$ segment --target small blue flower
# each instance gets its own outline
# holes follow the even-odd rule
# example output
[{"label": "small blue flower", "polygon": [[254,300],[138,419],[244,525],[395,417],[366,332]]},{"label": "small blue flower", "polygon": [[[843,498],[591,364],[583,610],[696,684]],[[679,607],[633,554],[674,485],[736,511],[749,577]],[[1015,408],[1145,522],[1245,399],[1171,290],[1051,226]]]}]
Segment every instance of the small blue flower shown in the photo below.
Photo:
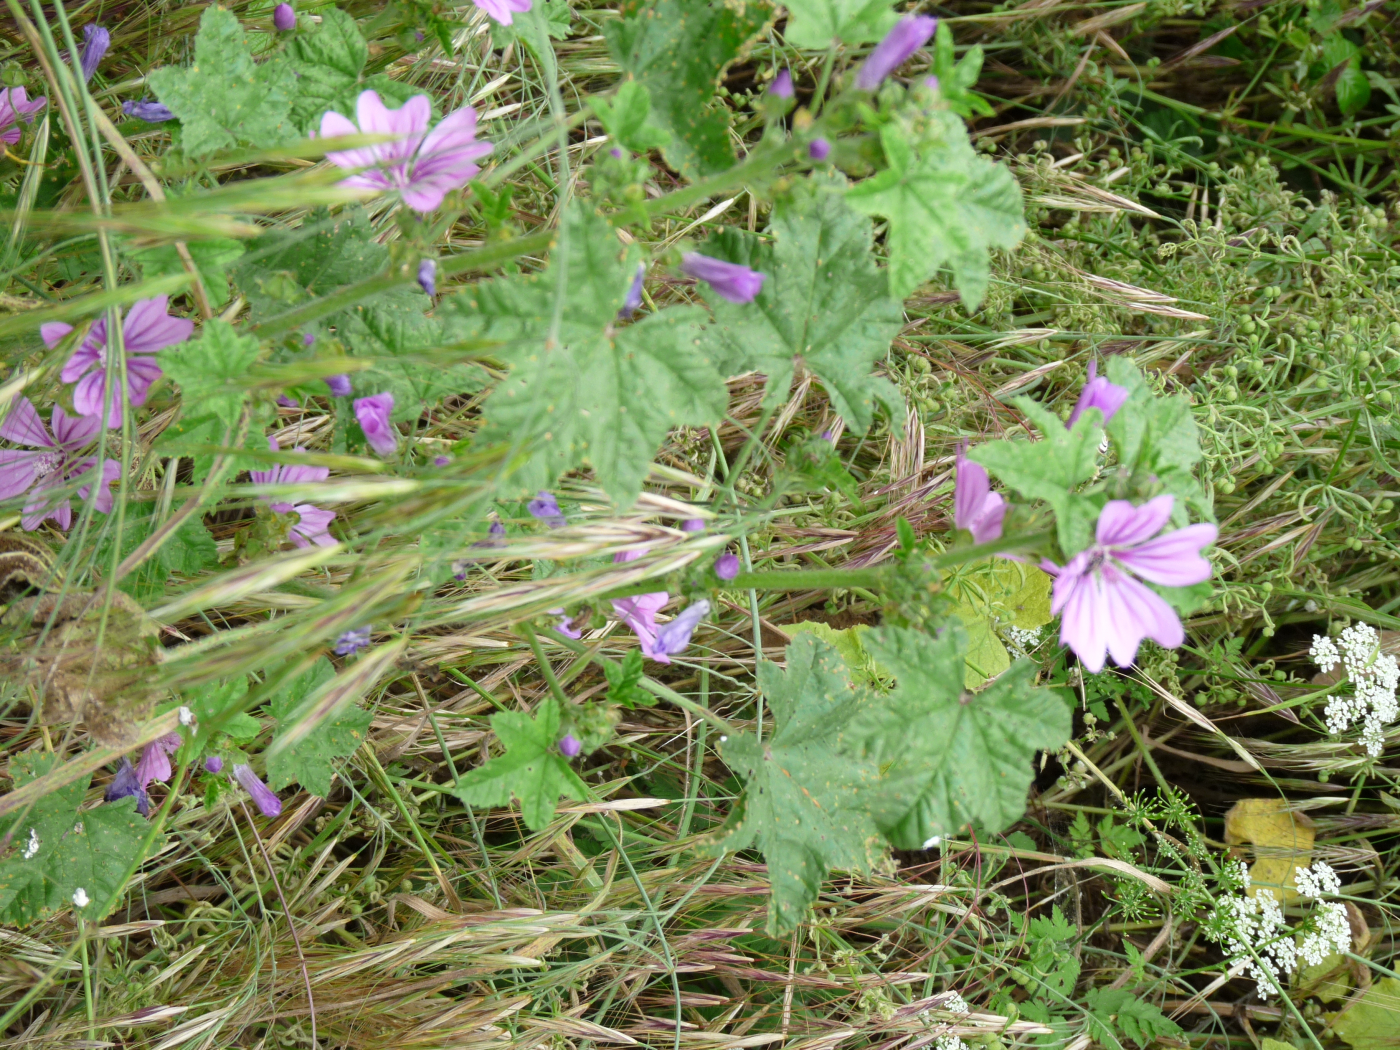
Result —
[{"label": "small blue flower", "polygon": [[552,528],[564,527],[568,522],[563,514],[555,497],[547,491],[541,489],[535,498],[527,503],[527,510],[531,516]]},{"label": "small blue flower", "polygon": [[110,30],[95,24],[90,24],[84,27],[85,41],[80,53],[80,66],[85,81],[90,81],[110,45]]},{"label": "small blue flower", "polygon": [[104,793],[104,801],[113,802],[122,798],[133,796],[137,798],[137,811],[143,816],[149,816],[149,799],[136,771],[128,759],[123,758],[119,769]]},{"label": "small blue flower", "polygon": [[371,638],[371,630],[369,626],[346,630],[337,640],[333,650],[336,655],[343,656],[353,655],[360,650],[369,646]]},{"label": "small blue flower", "polygon": [[417,273],[417,280],[420,286],[429,297],[435,296],[435,277],[437,269],[437,260],[429,258],[425,258],[420,261]]},{"label": "small blue flower", "polygon": [[126,115],[151,124],[166,122],[175,119],[175,114],[161,102],[148,100],[134,101],[127,100],[122,106],[122,110]]}]

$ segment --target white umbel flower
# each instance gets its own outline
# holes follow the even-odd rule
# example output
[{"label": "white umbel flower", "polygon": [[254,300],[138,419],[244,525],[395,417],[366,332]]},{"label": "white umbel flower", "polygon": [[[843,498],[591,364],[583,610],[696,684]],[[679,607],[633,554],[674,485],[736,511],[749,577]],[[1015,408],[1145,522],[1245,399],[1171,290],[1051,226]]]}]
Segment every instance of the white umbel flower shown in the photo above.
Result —
[{"label": "white umbel flower", "polygon": [[1321,902],[1314,913],[1315,930],[1305,933],[1298,946],[1298,955],[1306,964],[1314,966],[1322,964],[1330,955],[1345,953],[1351,949],[1351,930],[1344,904],[1336,902]]},{"label": "white umbel flower", "polygon": [[1332,867],[1319,859],[1309,868],[1295,867],[1295,882],[1300,895],[1306,898],[1315,899],[1340,893],[1341,889],[1340,879]]},{"label": "white umbel flower", "polygon": [[1324,673],[1329,673],[1341,658],[1335,643],[1328,637],[1320,635],[1314,635],[1310,655],[1314,663]]},{"label": "white umbel flower", "polygon": [[968,1050],[967,1044],[958,1036],[948,1035],[938,1037],[935,1045],[937,1050]]},{"label": "white umbel flower", "polygon": [[1393,655],[1380,653],[1380,636],[1370,624],[1358,623],[1342,631],[1338,644],[1316,635],[1310,652],[1315,663],[1325,672],[1331,671],[1340,661],[1346,678],[1352,685],[1352,696],[1328,696],[1324,715],[1330,732],[1338,736],[1360,722],[1361,741],[1371,756],[1378,756],[1383,748],[1385,728],[1400,716],[1400,703],[1395,695],[1400,682],[1400,664]]}]

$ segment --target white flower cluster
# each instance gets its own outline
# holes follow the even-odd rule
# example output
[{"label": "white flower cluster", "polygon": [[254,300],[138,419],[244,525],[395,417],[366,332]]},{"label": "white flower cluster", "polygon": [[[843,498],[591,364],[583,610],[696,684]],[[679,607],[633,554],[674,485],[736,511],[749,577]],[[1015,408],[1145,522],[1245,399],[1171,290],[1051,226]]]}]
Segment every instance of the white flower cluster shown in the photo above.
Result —
[{"label": "white flower cluster", "polygon": [[[1300,960],[1307,965],[1318,965],[1333,953],[1343,953],[1351,948],[1351,932],[1344,904],[1320,901],[1313,913],[1313,928],[1295,941],[1296,930],[1289,928],[1280,905],[1270,889],[1260,888],[1253,897],[1248,896],[1249,878],[1242,865],[1231,873],[1243,883],[1246,895],[1219,898],[1206,936],[1223,943],[1233,965],[1244,964],[1257,983],[1261,999],[1281,991],[1283,975],[1291,974]],[[1295,879],[1301,896],[1312,899],[1341,891],[1341,882],[1335,871],[1323,861],[1318,861],[1310,868],[1295,868]]]},{"label": "white flower cluster", "polygon": [[938,1038],[935,1045],[937,1050],[969,1050],[968,1046],[960,1037],[951,1035],[945,1035]]},{"label": "white flower cluster", "polygon": [[971,1008],[964,998],[956,991],[951,991],[943,994],[942,1009],[958,1014],[968,1014]]},{"label": "white flower cluster", "polygon": [[1028,654],[1041,643],[1042,629],[1024,629],[1013,625],[1006,629],[1006,635],[1011,644],[1024,654]]},{"label": "white flower cluster", "polygon": [[1346,678],[1353,684],[1353,695],[1349,697],[1328,696],[1325,712],[1328,729],[1334,734],[1341,734],[1358,722],[1362,724],[1361,741],[1372,756],[1378,756],[1382,750],[1385,727],[1400,717],[1400,703],[1395,694],[1400,681],[1400,664],[1393,655],[1380,653],[1380,639],[1375,629],[1362,622],[1343,630],[1340,639],[1340,648],[1328,638],[1315,636],[1310,653],[1315,663],[1324,673],[1333,669],[1340,661]]}]

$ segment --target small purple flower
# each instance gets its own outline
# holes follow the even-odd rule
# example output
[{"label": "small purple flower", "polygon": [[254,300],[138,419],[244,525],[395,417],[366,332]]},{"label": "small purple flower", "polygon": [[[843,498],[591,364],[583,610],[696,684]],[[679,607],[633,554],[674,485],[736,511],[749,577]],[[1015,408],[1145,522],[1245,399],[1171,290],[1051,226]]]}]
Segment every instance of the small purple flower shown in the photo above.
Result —
[{"label": "small purple flower", "polygon": [[[74,408],[83,416],[97,416],[103,413],[103,390],[109,383],[107,411],[108,427],[121,426],[123,400],[133,407],[144,406],[149,387],[164,373],[153,356],[160,350],[186,341],[193,332],[193,321],[170,316],[167,311],[168,295],[135,302],[122,324],[122,339],[126,357],[127,389],[124,398],[116,388],[119,379],[108,372],[106,318],[98,319],[63,368],[60,377],[63,382],[77,382],[73,397]],[[64,321],[41,324],[40,330],[44,343],[51,349],[74,329]]]},{"label": "small purple flower", "polygon": [[681,531],[689,533],[704,531],[706,525],[704,519],[696,518],[683,520],[680,525]]},{"label": "small purple flower", "polygon": [[80,66],[85,81],[91,80],[110,45],[110,31],[93,23],[84,27],[85,42],[80,51]]},{"label": "small purple flower", "polygon": [[294,30],[297,24],[296,13],[289,3],[280,3],[274,8],[273,17],[273,23],[276,30],[283,32]]},{"label": "small purple flower", "polygon": [[175,119],[175,114],[163,104],[157,101],[146,100],[134,101],[128,100],[122,104],[123,114],[150,124],[166,122]]},{"label": "small purple flower", "polygon": [[892,73],[907,61],[932,35],[937,25],[937,18],[917,15],[903,18],[893,27],[869,55],[857,74],[855,85],[859,90],[874,91]]},{"label": "small purple flower", "polygon": [[[361,148],[327,153],[328,161],[354,172],[340,184],[375,191],[398,190],[408,207],[422,215],[438,207],[448,192],[464,185],[480,170],[474,160],[492,152],[492,143],[476,140],[477,112],[470,105],[454,111],[429,131],[431,104],[427,95],[415,95],[398,109],[389,110],[373,89],[359,94],[356,111],[358,125],[336,111],[328,111],[321,117],[321,137],[338,137],[362,134],[392,135],[396,140]],[[510,5],[523,0],[505,0]]]},{"label": "small purple flower", "polygon": [[103,801],[113,802],[125,797],[137,797],[137,811],[143,816],[149,816],[149,798],[137,775],[136,771],[128,759],[124,757],[121,761],[121,766],[106,789]]},{"label": "small purple flower", "polygon": [[436,295],[435,284],[435,278],[437,270],[437,260],[430,258],[425,258],[420,261],[417,273],[417,282],[428,296],[432,297]]},{"label": "small purple flower", "polygon": [[[501,520],[497,519],[492,521],[488,529],[488,539],[472,544],[473,548],[499,548],[504,546],[505,528]],[[459,578],[465,578],[464,572]]]},{"label": "small purple flower", "polygon": [[541,521],[550,528],[557,528],[564,527],[568,522],[562,513],[556,498],[548,491],[540,490],[535,498],[527,503],[527,511],[534,518]]},{"label": "small purple flower", "polygon": [[1157,535],[1169,521],[1175,497],[1163,494],[1136,508],[1126,500],[1109,500],[1097,520],[1095,544],[1073,556],[1063,569],[1045,560],[1040,567],[1055,576],[1052,595],[1052,613],[1062,615],[1060,641],[1072,649],[1089,672],[1100,673],[1109,653],[1119,667],[1131,666],[1144,636],[1169,649],[1183,645],[1185,635],[1177,613],[1160,595],[1142,584],[1137,577],[1162,586],[1181,587],[1203,582],[1212,576],[1211,564],[1199,552],[1217,538],[1217,526],[1202,523]]},{"label": "small purple flower", "polygon": [[300,407],[299,402],[284,394],[278,396],[277,401],[278,405],[285,408],[296,409]]},{"label": "small purple flower", "polygon": [[371,448],[381,457],[389,457],[397,451],[399,432],[389,419],[394,406],[394,399],[391,392],[383,392],[373,396],[356,399],[353,403],[354,413]]},{"label": "small purple flower", "polygon": [[820,162],[826,161],[830,154],[831,150],[831,144],[825,137],[819,137],[812,140],[808,146],[808,152],[809,156],[813,161]]},{"label": "small purple flower", "polygon": [[274,818],[280,815],[282,808],[281,801],[256,774],[248,764],[240,764],[233,767],[233,775],[244,789],[249,793],[263,815],[268,818]]},{"label": "small purple flower", "polygon": [[432,462],[435,467],[444,467],[452,463],[452,456],[440,454],[434,457]]},{"label": "small purple flower", "polygon": [[645,655],[660,663],[671,663],[669,657],[683,651],[689,644],[693,631],[710,609],[710,602],[703,599],[693,603],[658,631],[649,647],[644,639],[642,648]]},{"label": "small purple flower", "polygon": [[560,607],[546,611],[551,615],[559,617],[555,630],[572,640],[579,640],[582,636],[582,631],[573,629],[571,625],[573,619]]},{"label": "small purple flower", "polygon": [[696,253],[685,253],[682,258],[681,270],[689,276],[707,282],[718,296],[732,303],[743,304],[751,302],[762,290],[766,275],[741,265],[727,262]]},{"label": "small purple flower", "polygon": [[[313,543],[322,546],[333,546],[337,542],[328,532],[329,523],[336,517],[335,512],[327,511],[310,504],[292,504],[284,502],[270,503],[270,508],[277,513],[297,512],[300,521],[292,527],[289,539],[297,546],[303,548]],[[326,480],[329,474],[329,468],[304,465],[277,464],[267,471],[250,471],[250,480],[256,484],[294,484]],[[270,451],[278,451],[279,447],[274,437],[268,437]],[[306,450],[299,446],[294,451],[301,452]]]},{"label": "small purple flower", "polygon": [[308,332],[303,334],[302,340],[303,346],[308,348],[314,344],[316,340],[314,333]]},{"label": "small purple flower", "polygon": [[734,553],[725,553],[718,558],[714,564],[714,569],[718,578],[725,581],[729,581],[736,578],[740,570],[740,560]]},{"label": "small purple flower", "polygon": [[337,374],[326,377],[325,381],[332,395],[338,397],[349,397],[353,392],[351,381],[347,374]]},{"label": "small purple flower", "polygon": [[204,767],[207,772],[211,774],[217,774],[221,772],[223,768],[223,759],[216,755],[212,755],[205,758]]},{"label": "small purple flower", "polygon": [[941,88],[939,78],[935,75],[929,75],[924,78],[923,84],[926,88],[935,93],[940,92]]},{"label": "small purple flower", "polygon": [[371,641],[371,628],[367,626],[348,630],[341,634],[336,641],[333,650],[336,655],[343,656],[353,655],[360,650],[369,646]]},{"label": "small purple flower", "polygon": [[474,5],[485,13],[496,22],[503,25],[513,25],[513,13],[521,13],[529,11],[532,5],[532,0],[473,0]]},{"label": "small purple flower", "polygon": [[777,98],[785,100],[794,98],[794,90],[793,81],[790,69],[784,68],[778,72],[768,90],[771,95]]},{"label": "small purple flower", "polygon": [[179,749],[184,740],[178,733],[169,733],[144,746],[141,758],[136,767],[136,774],[138,781],[144,790],[154,780],[164,782],[168,781],[172,773],[169,756]]},{"label": "small purple flower", "polygon": [[643,289],[646,267],[645,263],[639,263],[633,280],[626,294],[623,305],[618,312],[617,317],[622,320],[629,320],[641,305],[643,298]]},{"label": "small purple flower", "polygon": [[15,444],[30,446],[24,449],[0,449],[0,499],[13,498],[33,488],[33,493],[22,511],[22,528],[30,532],[52,517],[64,531],[70,527],[72,519],[71,500],[50,495],[52,489],[63,487],[69,479],[86,477],[90,480],[77,491],[80,498],[85,501],[94,481],[99,486],[94,509],[108,514],[114,505],[110,485],[121,476],[120,464],[114,459],[102,458],[100,480],[91,477],[97,469],[98,457],[81,454],[97,441],[103,428],[100,419],[90,416],[71,417],[56,403],[51,410],[52,437],[29,400],[19,395],[0,419],[0,436]]},{"label": "small purple flower", "polygon": [[582,751],[582,744],[571,732],[560,739],[557,745],[560,751],[565,757],[572,758],[576,757]]},{"label": "small purple flower", "polygon": [[611,157],[615,159],[622,159],[624,155],[623,150],[619,147],[615,146],[610,148],[608,152]]},{"label": "small purple flower", "polygon": [[669,594],[663,591],[643,594],[620,599],[612,599],[612,606],[615,613],[637,636],[645,652],[648,646],[654,643],[657,630],[655,615],[669,602]]},{"label": "small purple flower", "polygon": [[1101,411],[1103,424],[1107,424],[1131,395],[1126,388],[1112,383],[1105,377],[1097,377],[1097,361],[1090,361],[1088,368],[1086,384],[1069,418],[1068,424],[1072,426],[1088,408],[1096,408]]},{"label": "small purple flower", "polygon": [[829,429],[821,431],[820,437],[824,440],[829,441],[833,441],[835,436],[833,431]]},{"label": "small purple flower", "polygon": [[967,459],[964,450],[958,450],[954,499],[954,528],[971,532],[974,543],[986,543],[1001,537],[1006,506],[1003,496],[991,491],[988,474],[982,466]]},{"label": "small purple flower", "polygon": [[46,96],[40,96],[32,100],[28,100],[25,88],[21,87],[0,90],[0,140],[12,145],[18,143],[21,137],[21,133],[18,123],[21,119],[32,124],[36,115],[46,104]]}]

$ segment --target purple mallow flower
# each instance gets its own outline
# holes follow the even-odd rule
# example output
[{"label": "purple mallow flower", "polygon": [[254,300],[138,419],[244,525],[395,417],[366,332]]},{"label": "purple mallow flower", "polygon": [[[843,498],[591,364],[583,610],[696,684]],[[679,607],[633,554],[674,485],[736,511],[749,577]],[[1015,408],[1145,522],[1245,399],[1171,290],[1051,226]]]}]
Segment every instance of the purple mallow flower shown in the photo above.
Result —
[{"label": "purple mallow flower", "polygon": [[217,774],[221,772],[223,768],[223,759],[214,755],[205,758],[204,767],[207,772],[213,774]]},{"label": "purple mallow flower", "polygon": [[136,776],[143,790],[154,780],[165,782],[170,779],[172,772],[169,756],[178,750],[184,740],[178,733],[169,733],[144,746],[141,758],[136,767]]},{"label": "purple mallow flower", "polygon": [[546,611],[550,615],[559,617],[555,629],[561,634],[573,640],[579,640],[582,636],[582,631],[571,628],[572,618],[560,607]]},{"label": "purple mallow flower", "polygon": [[420,261],[417,273],[417,281],[426,294],[431,297],[436,295],[435,280],[437,269],[437,260],[429,258],[425,258]]},{"label": "purple mallow flower", "polygon": [[46,106],[46,96],[40,96],[32,100],[28,100],[25,88],[21,87],[0,90],[0,139],[9,144],[19,143],[21,133],[18,123],[21,119],[28,123],[32,123],[36,114]]},{"label": "purple mallow flower", "polygon": [[[296,512],[300,520],[292,527],[289,538],[298,547],[305,548],[313,543],[322,546],[332,546],[337,542],[328,532],[329,523],[336,517],[335,512],[322,509],[310,504],[293,504],[285,502],[270,503],[270,508],[277,513]],[[295,484],[325,480],[329,474],[329,468],[306,465],[277,464],[267,471],[250,471],[250,480],[256,484]],[[278,451],[279,447],[275,438],[269,436],[268,440],[271,451]],[[293,451],[304,452],[305,448],[298,446]]]},{"label": "purple mallow flower", "polygon": [[559,751],[566,757],[571,758],[575,757],[580,754],[582,747],[581,741],[571,733],[562,737],[558,742]]},{"label": "purple mallow flower", "polygon": [[641,305],[643,298],[642,294],[647,265],[639,263],[635,275],[617,315],[620,320],[629,320]]},{"label": "purple mallow flower", "polygon": [[357,171],[340,184],[377,191],[399,190],[405,203],[415,212],[426,213],[438,207],[448,192],[466,184],[480,170],[474,160],[491,152],[492,143],[476,141],[476,110],[469,105],[450,114],[428,132],[432,106],[427,95],[413,96],[400,109],[389,110],[374,90],[366,90],[359,95],[356,112],[358,124],[333,110],[322,115],[320,131],[323,138],[363,134],[394,135],[396,140],[358,149],[329,152],[326,157],[338,166]]},{"label": "purple mallow flower", "polygon": [[874,91],[892,73],[913,55],[932,35],[937,25],[937,18],[917,15],[903,18],[893,27],[869,55],[857,74],[854,86],[861,90]]},{"label": "purple mallow flower", "polygon": [[732,303],[743,304],[751,302],[761,291],[766,275],[741,265],[727,262],[696,253],[685,253],[682,258],[681,270],[689,276],[707,282],[718,296]]},{"label": "purple mallow flower", "polygon": [[513,13],[523,13],[529,11],[532,5],[532,0],[473,0],[474,5],[485,13],[496,22],[503,25],[513,25]]},{"label": "purple mallow flower", "polygon": [[85,500],[95,480],[99,487],[94,508],[103,513],[111,512],[113,498],[109,486],[121,476],[120,464],[113,459],[102,458],[100,482],[93,476],[98,467],[98,457],[82,454],[100,435],[103,426],[97,417],[71,417],[56,403],[51,413],[52,437],[28,398],[16,397],[0,422],[0,436],[13,443],[30,447],[23,449],[0,449],[0,499],[13,498],[33,488],[33,493],[23,509],[21,523],[24,530],[33,531],[51,517],[66,531],[72,523],[71,501],[51,492],[72,479],[86,477],[88,482],[78,489],[79,498]]},{"label": "purple mallow flower", "polygon": [[689,533],[704,531],[706,525],[704,519],[696,518],[682,520],[680,527],[681,531]]},{"label": "purple mallow flower", "polygon": [[954,502],[954,525],[956,529],[965,530],[971,533],[974,543],[980,544],[1001,538],[1006,505],[1002,495],[991,491],[988,474],[982,466],[967,459],[962,449],[957,456]]},{"label": "purple mallow flower", "polygon": [[1133,664],[1141,640],[1146,636],[1166,648],[1176,648],[1184,643],[1184,630],[1174,609],[1136,577],[1162,586],[1179,587],[1202,583],[1212,577],[1211,565],[1199,552],[1217,538],[1217,526],[1202,523],[1157,535],[1170,518],[1175,497],[1163,494],[1138,507],[1122,499],[1107,502],[1097,522],[1095,544],[1073,556],[1063,569],[1044,561],[1041,568],[1055,576],[1051,611],[1062,616],[1060,641],[1075,652],[1087,670],[1095,674],[1102,670],[1108,653],[1121,668]]},{"label": "purple mallow flower", "polygon": [[85,40],[80,53],[80,67],[85,81],[90,81],[110,45],[110,31],[104,27],[92,23],[84,27]]},{"label": "purple mallow flower", "polygon": [[282,807],[281,801],[247,764],[240,764],[233,767],[233,775],[253,799],[264,817],[274,818],[280,815]]},{"label": "purple mallow flower", "polygon": [[530,515],[551,528],[559,528],[566,525],[567,521],[563,514],[555,497],[547,491],[539,490],[536,498],[528,502],[526,508]]},{"label": "purple mallow flower", "polygon": [[668,623],[659,629],[650,645],[643,639],[643,653],[659,663],[670,663],[669,657],[683,651],[689,644],[693,631],[710,609],[710,601],[702,599],[691,604]]},{"label": "purple mallow flower", "polygon": [[297,22],[296,13],[289,3],[280,3],[274,8],[273,17],[273,23],[276,30],[283,32],[290,31],[296,28]]},{"label": "purple mallow flower", "polygon": [[1090,361],[1088,368],[1086,384],[1068,420],[1071,427],[1089,407],[1101,410],[1103,424],[1107,424],[1131,395],[1126,388],[1112,383],[1105,377],[1097,377],[1097,361]]},{"label": "purple mallow flower", "polygon": [[338,397],[349,397],[353,392],[351,381],[347,374],[337,374],[326,377],[325,381],[332,395]]},{"label": "purple mallow flower", "polygon": [[371,628],[367,626],[346,630],[336,640],[333,651],[336,655],[343,656],[353,655],[360,650],[369,646],[371,641]]},{"label": "purple mallow flower", "polygon": [[113,802],[125,797],[137,797],[137,811],[143,816],[149,816],[149,798],[137,775],[136,771],[128,759],[123,757],[119,769],[107,787],[104,796],[104,801]]},{"label": "purple mallow flower", "polygon": [[382,457],[392,456],[397,451],[399,434],[389,418],[394,406],[394,399],[391,392],[383,392],[373,396],[356,399],[353,403],[354,413],[371,448]]},{"label": "purple mallow flower", "polygon": [[813,161],[820,162],[826,161],[830,154],[831,150],[831,144],[825,137],[819,137],[812,140],[808,146],[808,152],[809,156]]},{"label": "purple mallow flower", "polygon": [[[144,405],[149,388],[163,373],[153,357],[160,350],[186,341],[193,332],[193,321],[170,316],[167,311],[168,295],[135,302],[122,324],[122,338],[126,359],[127,389],[125,398],[119,396],[117,374],[111,374],[107,405],[107,426],[121,426],[123,400],[128,401],[133,408]],[[103,412],[103,389],[109,382],[106,320],[105,316],[96,321],[81,344],[65,365],[60,375],[61,381],[78,383],[73,393],[73,405],[82,416],[97,416]],[[74,329],[64,321],[41,324],[40,333],[50,350]]]},{"label": "purple mallow flower", "polygon": [[175,114],[161,102],[148,100],[132,101],[128,100],[122,104],[122,110],[124,114],[147,123],[162,123],[175,119]]},{"label": "purple mallow flower", "polygon": [[768,90],[770,94],[777,98],[786,100],[794,97],[794,90],[793,81],[790,69],[784,68],[778,72]]},{"label": "purple mallow flower", "polygon": [[734,553],[725,553],[718,558],[714,564],[714,569],[718,578],[725,581],[729,581],[736,578],[740,570],[740,560]]}]

